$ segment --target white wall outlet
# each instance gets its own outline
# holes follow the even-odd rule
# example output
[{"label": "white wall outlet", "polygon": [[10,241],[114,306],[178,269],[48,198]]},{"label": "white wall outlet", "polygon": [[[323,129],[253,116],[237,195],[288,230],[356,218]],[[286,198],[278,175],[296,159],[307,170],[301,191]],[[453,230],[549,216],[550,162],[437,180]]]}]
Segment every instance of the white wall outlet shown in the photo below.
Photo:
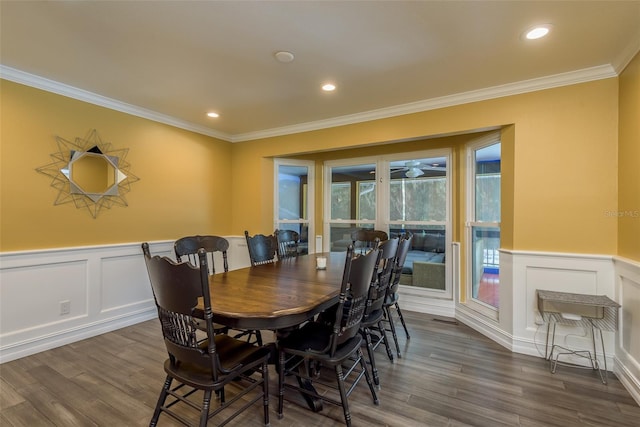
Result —
[{"label": "white wall outlet", "polygon": [[71,309],[70,308],[70,301],[68,300],[63,300],[65,301],[60,301],[60,315],[66,315],[70,314]]}]

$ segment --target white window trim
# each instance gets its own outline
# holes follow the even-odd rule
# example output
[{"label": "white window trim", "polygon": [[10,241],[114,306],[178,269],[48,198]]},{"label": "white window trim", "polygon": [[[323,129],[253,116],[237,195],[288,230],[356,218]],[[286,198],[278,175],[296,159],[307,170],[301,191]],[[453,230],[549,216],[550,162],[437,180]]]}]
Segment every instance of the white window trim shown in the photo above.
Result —
[{"label": "white window trim", "polygon": [[465,279],[466,289],[466,301],[465,305],[471,309],[492,320],[498,321],[500,309],[472,298],[473,264],[473,237],[472,233],[473,227],[495,227],[500,229],[500,222],[483,222],[475,221],[475,177],[476,173],[474,153],[478,150],[501,142],[500,132],[493,132],[477,139],[469,143],[466,147],[466,169],[467,173],[466,180],[467,189],[466,193],[467,203],[465,227],[465,232],[467,244],[466,257],[466,275]]},{"label": "white window trim", "polygon": [[[377,229],[386,229],[391,225],[404,225],[405,227],[426,225],[445,226],[446,236],[445,290],[436,290],[402,285],[401,288],[406,288],[415,296],[445,300],[453,300],[452,261],[452,202],[451,187],[453,179],[454,168],[452,167],[453,159],[452,148],[446,148],[397,153],[382,156],[353,158],[328,161],[324,162],[324,180],[323,187],[324,195],[323,202],[324,206],[323,213],[324,232],[323,241],[323,251],[329,251],[330,240],[329,233],[331,223],[347,223],[370,224]],[[352,219],[330,220],[331,214],[331,169],[335,167],[366,164],[374,164],[377,170],[388,170],[390,162],[414,158],[433,158],[435,157],[445,157],[447,162],[446,201],[446,215],[444,221],[390,221],[388,209],[380,212],[375,220],[363,221]],[[387,187],[388,175],[380,176],[376,174],[376,195],[377,205],[386,206],[390,203],[388,191],[382,187]]]},{"label": "white window trim", "polygon": [[[307,224],[308,228],[308,248],[309,254],[315,253],[316,242],[315,229],[315,161],[280,158],[274,160],[274,211],[273,215],[274,223],[274,229],[279,228],[279,224]],[[308,218],[303,218],[291,220],[279,220],[279,166],[298,166],[307,167],[308,172],[307,179],[307,206]]]}]

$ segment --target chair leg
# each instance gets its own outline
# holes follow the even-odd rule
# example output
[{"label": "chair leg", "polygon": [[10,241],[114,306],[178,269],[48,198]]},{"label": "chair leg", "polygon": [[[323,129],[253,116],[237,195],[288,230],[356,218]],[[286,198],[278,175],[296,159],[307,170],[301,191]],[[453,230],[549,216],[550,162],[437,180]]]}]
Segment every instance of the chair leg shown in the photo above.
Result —
[{"label": "chair leg", "polygon": [[404,319],[399,305],[397,301],[395,304],[396,308],[397,311],[403,327],[404,328],[407,339],[410,339],[410,336]]},{"label": "chair leg", "polygon": [[363,369],[366,381],[367,381],[370,391],[372,395],[373,401],[375,405],[379,405],[379,402],[375,388],[368,371],[363,356],[361,349],[357,349],[357,357],[359,358],[361,367]]},{"label": "chair leg", "polygon": [[401,358],[400,347],[398,341],[396,330],[391,311],[389,306],[385,306],[384,310],[385,310],[387,320],[389,323],[396,349],[398,358]]},{"label": "chair leg", "polygon": [[378,324],[378,328],[381,334],[381,338],[386,350],[387,354],[388,357],[391,363],[394,363],[394,359],[390,346],[386,333],[386,329],[384,327],[382,319]]},{"label": "chair leg", "polygon": [[170,388],[173,380],[171,376],[168,375],[165,381],[157,402],[152,418],[149,425],[151,427],[156,427],[161,411],[161,409],[165,402],[168,395],[168,391]]},{"label": "chair leg", "polygon": [[263,395],[264,424],[265,426],[269,426],[270,422],[269,421],[269,381],[268,368],[268,364],[266,361],[262,366]]},{"label": "chair leg", "polygon": [[[344,379],[344,374],[342,370],[342,366],[339,364],[335,366],[337,382],[342,404],[344,416],[347,427],[351,427],[351,416],[348,403],[348,398],[345,386]],[[360,360],[363,367],[367,373],[367,379],[370,384],[372,380],[368,377],[368,373],[366,370],[366,364],[363,359],[361,350],[358,350],[360,354],[361,359]],[[373,387],[371,383],[369,387]]]},{"label": "chair leg", "polygon": [[373,379],[376,386],[379,386],[379,378],[377,369],[375,363],[374,351],[372,342],[371,337],[371,332],[369,328],[364,328],[362,334],[365,339],[369,361],[371,368]]},{"label": "chair leg", "polygon": [[284,351],[279,351],[278,354],[278,390],[278,406],[277,413],[278,419],[283,419],[283,412],[284,388],[285,374],[286,368],[285,364],[286,360]]},{"label": "chair leg", "polygon": [[199,426],[202,427],[206,427],[207,425],[209,412],[212,393],[212,391],[210,390],[205,390],[204,393],[203,401]]}]

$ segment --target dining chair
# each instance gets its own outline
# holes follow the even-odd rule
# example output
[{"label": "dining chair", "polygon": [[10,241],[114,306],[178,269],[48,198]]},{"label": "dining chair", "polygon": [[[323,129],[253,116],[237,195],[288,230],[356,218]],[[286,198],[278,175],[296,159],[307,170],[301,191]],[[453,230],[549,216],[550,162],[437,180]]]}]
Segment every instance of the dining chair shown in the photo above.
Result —
[{"label": "dining chair", "polygon": [[377,267],[373,273],[370,288],[368,294],[364,316],[360,328],[360,332],[364,339],[366,344],[369,362],[371,367],[374,384],[379,387],[380,383],[375,361],[374,352],[381,343],[384,344],[389,360],[394,361],[393,354],[386,333],[386,329],[383,324],[383,320],[385,312],[383,307],[386,295],[389,288],[393,270],[399,242],[398,237],[385,241],[379,244],[379,259],[377,263]]},{"label": "dining chair", "polygon": [[214,258],[214,254],[217,252],[221,254],[223,261],[223,268],[226,273],[229,270],[227,253],[229,246],[228,240],[220,236],[208,235],[195,235],[180,238],[174,244],[174,252],[178,261],[188,261],[193,265],[198,267],[198,249],[204,248],[207,254],[208,266],[208,274],[216,274]]},{"label": "dining chair", "polygon": [[274,233],[275,234],[278,246],[278,259],[292,258],[298,256],[298,252],[300,237],[299,233],[295,231],[291,230],[278,230],[276,229]]},{"label": "dining chair", "polygon": [[[228,263],[227,251],[229,247],[229,243],[227,239],[219,236],[205,235],[196,235],[194,236],[188,236],[178,239],[174,244],[174,249],[177,261],[187,261],[198,268],[199,264],[198,257],[198,252],[201,247],[205,250],[207,258],[208,272],[210,275],[215,274],[214,255],[217,251],[222,254],[224,272],[228,272],[229,268]],[[256,331],[252,330],[241,330],[232,335],[236,338],[246,336],[248,341],[251,341],[252,337],[256,335],[256,342],[262,346],[262,337],[258,338]],[[214,322],[214,331],[217,333],[229,333],[230,329],[225,325]],[[204,322],[200,320],[196,320],[199,327],[203,328]]]},{"label": "dining chair", "polygon": [[353,231],[351,235],[352,244],[354,245],[354,248],[359,248],[361,253],[365,251],[370,249],[374,244],[377,238],[381,242],[388,240],[388,234],[384,231],[380,230],[362,229],[358,229],[360,230]]},{"label": "dining chair", "polygon": [[[367,295],[378,257],[378,248],[373,248],[367,255],[354,256],[353,245],[348,246],[338,303],[333,313],[331,321],[309,321],[299,328],[292,331],[277,342],[278,354],[279,389],[278,416],[282,419],[285,388],[296,390],[308,396],[342,407],[346,426],[351,426],[351,415],[348,403],[348,397],[364,375],[368,384],[374,404],[378,405],[379,401],[361,349],[362,337],[359,332],[367,300]],[[333,367],[335,375],[335,383],[330,383],[328,378],[322,378],[322,369]],[[325,388],[326,393],[304,385],[315,382]],[[310,372],[310,365],[318,366],[319,372]],[[286,382],[286,378],[295,378],[297,383]],[[351,384],[346,382],[352,378]]]},{"label": "dining chair", "polygon": [[384,322],[388,323],[391,332],[394,340],[398,358],[401,358],[401,354],[391,308],[394,306],[405,332],[407,339],[411,339],[399,304],[399,295],[398,291],[403,267],[409,250],[411,246],[411,241],[413,237],[410,233],[405,233],[400,239],[393,268],[393,277],[385,298],[383,306],[384,312]]},{"label": "dining chair", "polygon": [[262,234],[257,234],[253,236],[249,235],[248,231],[245,230],[244,234],[246,239],[251,265],[254,266],[277,262],[277,246],[278,248],[277,240],[275,235],[270,235],[266,236]]},{"label": "dining chair", "polygon": [[[277,239],[275,235],[269,235],[257,234],[251,237],[246,229],[244,232],[247,244],[251,265],[253,267],[276,262],[278,260],[277,255]],[[247,335],[249,340],[254,334],[258,344],[262,346],[262,336],[260,330],[255,330],[251,331],[246,331],[241,335]]]},{"label": "dining chair", "polygon": [[[177,407],[191,408],[199,411],[199,426],[204,427],[215,416],[215,425],[224,425],[258,402],[262,401],[264,426],[269,425],[268,364],[270,350],[266,347],[258,346],[233,338],[226,334],[215,334],[212,319],[212,301],[209,287],[206,251],[200,248],[198,255],[198,268],[187,262],[177,263],[167,257],[151,256],[148,243],[144,242],[142,248],[168,356],[164,364],[166,377],[149,426],[156,426],[162,413],[185,425],[192,425],[185,412]],[[200,340],[197,335],[202,332],[196,325],[194,315],[198,299],[202,299],[204,308],[202,313],[206,326],[206,340]],[[220,395],[220,404],[211,408],[213,391]],[[194,394],[197,390],[203,392],[202,404],[198,404]],[[236,410],[222,421],[223,411],[230,412],[235,406]]]}]

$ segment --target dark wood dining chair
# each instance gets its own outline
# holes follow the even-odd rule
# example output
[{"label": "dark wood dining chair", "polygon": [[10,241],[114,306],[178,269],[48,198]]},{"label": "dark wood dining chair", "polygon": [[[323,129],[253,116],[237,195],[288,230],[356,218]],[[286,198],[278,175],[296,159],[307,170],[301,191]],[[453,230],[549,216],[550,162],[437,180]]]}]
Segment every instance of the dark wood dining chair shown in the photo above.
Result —
[{"label": "dark wood dining chair", "polygon": [[248,231],[245,230],[244,234],[246,239],[251,265],[254,266],[277,262],[277,246],[278,248],[277,240],[275,235],[269,235],[257,234],[253,236],[249,235]]},{"label": "dark wood dining chair", "polygon": [[363,253],[368,250],[372,248],[376,241],[376,239],[381,242],[388,240],[388,235],[385,231],[379,230],[363,229],[352,232],[351,237],[352,243],[356,249],[359,249],[361,253]]},{"label": "dark wood dining chair", "polygon": [[[169,356],[164,365],[166,377],[149,426],[156,426],[162,413],[185,425],[192,425],[185,412],[177,407],[191,408],[199,411],[199,426],[204,427],[215,416],[214,425],[224,425],[258,402],[262,402],[264,426],[269,426],[268,365],[270,352],[268,348],[247,343],[223,334],[214,334],[206,254],[202,248],[198,254],[199,269],[187,262],[177,263],[167,257],[151,256],[148,243],[143,243],[142,248],[166,347]],[[206,326],[206,340],[198,339],[199,330],[194,319],[195,308],[198,303],[198,299],[202,299],[204,307],[203,316]],[[220,404],[211,408],[212,395],[215,391],[220,397]],[[193,393],[198,390],[203,391],[202,403],[198,404]],[[223,411],[229,415],[222,421]]]},{"label": "dark wood dining chair", "polygon": [[299,250],[298,251],[299,246],[300,236],[298,232],[291,230],[275,230],[274,234],[275,234],[278,246],[278,258],[283,259],[297,257]]},{"label": "dark wood dining chair", "polygon": [[398,246],[397,255],[394,263],[393,272],[393,277],[385,298],[383,307],[385,312],[384,321],[388,324],[394,340],[398,358],[401,358],[401,354],[392,312],[393,307],[397,313],[405,332],[407,339],[411,339],[399,304],[399,295],[398,291],[403,267],[409,250],[411,246],[412,235],[407,233],[401,237]]},{"label": "dark wood dining chair", "polygon": [[[374,248],[368,254],[355,257],[353,246],[349,245],[347,252],[338,304],[334,308],[331,321],[310,321],[277,342],[278,352],[279,392],[278,415],[282,419],[285,388],[293,389],[306,395],[335,405],[342,406],[346,425],[351,426],[351,415],[348,403],[348,397],[364,375],[368,385],[375,405],[380,404],[361,349],[362,337],[359,332],[365,308],[372,275],[378,259],[378,249]],[[321,379],[322,369],[333,366],[335,375],[335,384],[329,383],[328,379]],[[327,394],[304,385],[315,382],[327,388]],[[320,371],[312,374],[308,368],[312,365],[317,366]],[[286,378],[296,378],[296,383],[286,382]],[[338,396],[329,392],[330,388],[337,392]],[[352,377],[352,382],[347,384]]]},{"label": "dark wood dining chair", "polygon": [[379,258],[376,269],[373,274],[366,304],[365,312],[360,328],[360,332],[365,340],[374,383],[379,386],[380,384],[378,372],[375,361],[374,352],[381,343],[385,348],[390,361],[393,362],[393,354],[386,333],[386,329],[383,323],[385,313],[383,305],[390,285],[399,242],[398,237],[385,241],[379,244]]},{"label": "dark wood dining chair", "polygon": [[[229,271],[227,251],[229,247],[229,243],[227,239],[219,236],[207,235],[195,235],[181,238],[174,243],[174,252],[178,261],[187,261],[198,268],[199,265],[198,252],[201,247],[205,250],[207,258],[208,271],[210,275],[215,274],[214,254],[219,253],[222,255],[224,272]],[[256,335],[255,331],[251,330],[241,330],[231,335],[237,338],[245,336],[250,342],[252,337]],[[214,331],[217,333],[229,333],[230,329],[226,326],[218,323],[214,323]],[[203,328],[204,322],[200,320],[196,320],[199,327]],[[256,342],[261,346],[262,340],[256,337]]]},{"label": "dark wood dining chair", "polygon": [[214,254],[217,252],[221,254],[223,261],[223,268],[226,273],[229,270],[227,253],[229,246],[228,240],[220,236],[208,235],[196,235],[179,238],[174,244],[174,250],[177,260],[182,261],[188,261],[193,265],[198,267],[198,251],[201,247],[206,251],[208,263],[208,271],[210,275],[216,273],[214,258]]}]

